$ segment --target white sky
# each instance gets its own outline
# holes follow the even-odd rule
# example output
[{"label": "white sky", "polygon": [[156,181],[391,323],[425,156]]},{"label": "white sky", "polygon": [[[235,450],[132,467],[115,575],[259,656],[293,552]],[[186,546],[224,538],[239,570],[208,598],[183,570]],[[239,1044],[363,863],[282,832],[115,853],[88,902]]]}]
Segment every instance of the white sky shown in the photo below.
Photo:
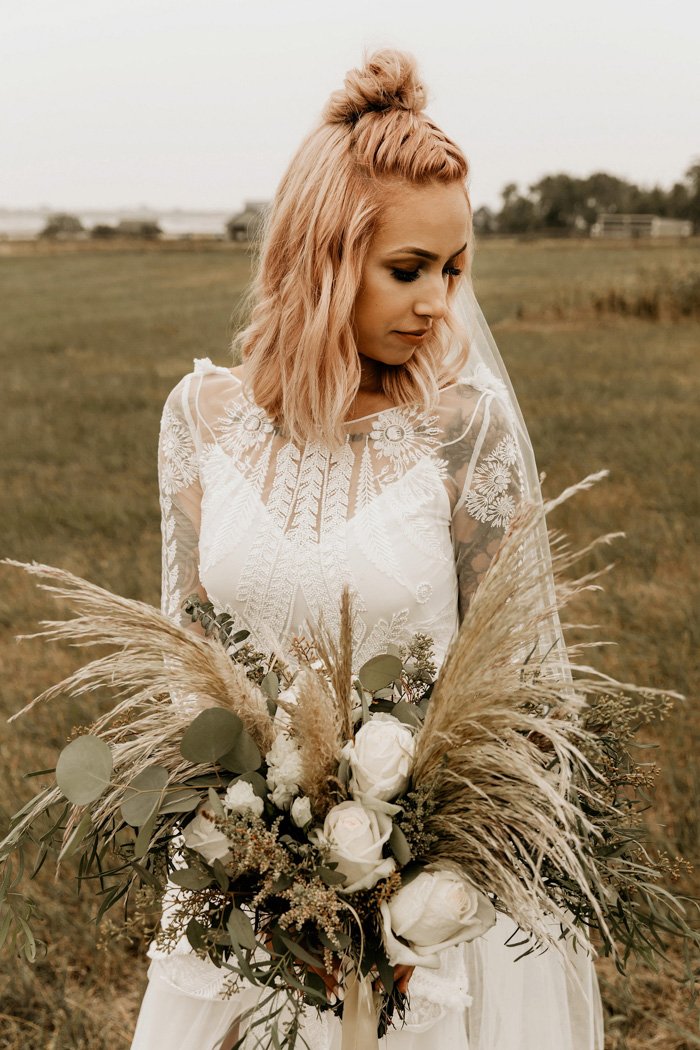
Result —
[{"label": "white sky", "polygon": [[646,184],[672,185],[700,153],[700,4],[695,0],[478,0],[187,0],[0,0],[0,206],[113,207],[144,203],[160,208],[237,209],[245,198],[269,199],[300,137],[312,126],[329,92],[341,85],[346,69],[359,63],[364,47],[389,43],[415,52],[433,98],[428,111],[465,150],[472,166],[472,200],[497,205],[505,182],[527,184],[558,170],[583,175],[601,169]]}]

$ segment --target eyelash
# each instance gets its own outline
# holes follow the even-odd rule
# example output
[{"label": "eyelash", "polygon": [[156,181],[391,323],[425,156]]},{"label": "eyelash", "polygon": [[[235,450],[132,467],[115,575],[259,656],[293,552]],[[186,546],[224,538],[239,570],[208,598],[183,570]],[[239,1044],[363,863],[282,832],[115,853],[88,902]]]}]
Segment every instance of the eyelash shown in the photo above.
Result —
[{"label": "eyelash", "polygon": [[[408,283],[417,279],[420,273],[420,269],[408,270],[393,268],[391,272],[393,277],[400,282]],[[457,277],[462,274],[462,270],[455,267],[447,267],[443,270],[443,274],[450,276]]]}]

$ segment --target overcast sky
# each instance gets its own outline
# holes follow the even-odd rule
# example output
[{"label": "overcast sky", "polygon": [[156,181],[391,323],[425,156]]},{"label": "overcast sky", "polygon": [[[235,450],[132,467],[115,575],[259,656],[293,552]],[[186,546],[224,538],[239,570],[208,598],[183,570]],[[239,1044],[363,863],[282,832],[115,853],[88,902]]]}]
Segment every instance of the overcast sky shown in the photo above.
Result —
[{"label": "overcast sky", "polygon": [[35,0],[0,0],[0,206],[111,207],[147,204],[160,208],[235,209],[247,198],[269,199],[299,139],[314,123],[329,92],[341,85],[346,69],[359,63],[364,48],[390,43],[416,53],[432,97],[429,112],[466,151],[472,170],[471,185],[474,204],[498,204],[501,187],[510,180],[526,185],[547,173],[562,171],[583,175],[602,169],[645,184],[672,185],[700,153],[700,4],[695,0],[578,0],[342,0]]}]

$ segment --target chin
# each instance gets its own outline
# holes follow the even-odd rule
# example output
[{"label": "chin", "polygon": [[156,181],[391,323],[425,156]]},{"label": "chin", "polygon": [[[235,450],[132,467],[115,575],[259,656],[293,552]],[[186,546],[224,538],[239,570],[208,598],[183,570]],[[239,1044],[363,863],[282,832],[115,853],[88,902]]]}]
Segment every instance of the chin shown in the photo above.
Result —
[{"label": "chin", "polygon": [[415,348],[407,348],[404,350],[392,351],[377,359],[383,364],[388,367],[399,367],[407,363],[415,354]]}]

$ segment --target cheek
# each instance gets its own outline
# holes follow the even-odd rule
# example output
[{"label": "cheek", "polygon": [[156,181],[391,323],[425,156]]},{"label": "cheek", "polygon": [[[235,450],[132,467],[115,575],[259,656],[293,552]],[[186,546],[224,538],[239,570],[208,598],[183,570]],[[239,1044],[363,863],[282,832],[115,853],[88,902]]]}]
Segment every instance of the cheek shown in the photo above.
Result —
[{"label": "cheek", "polygon": [[379,334],[392,327],[392,322],[401,311],[401,294],[403,290],[391,276],[383,273],[368,276],[356,301],[355,310],[355,322],[358,332],[368,335]]}]

